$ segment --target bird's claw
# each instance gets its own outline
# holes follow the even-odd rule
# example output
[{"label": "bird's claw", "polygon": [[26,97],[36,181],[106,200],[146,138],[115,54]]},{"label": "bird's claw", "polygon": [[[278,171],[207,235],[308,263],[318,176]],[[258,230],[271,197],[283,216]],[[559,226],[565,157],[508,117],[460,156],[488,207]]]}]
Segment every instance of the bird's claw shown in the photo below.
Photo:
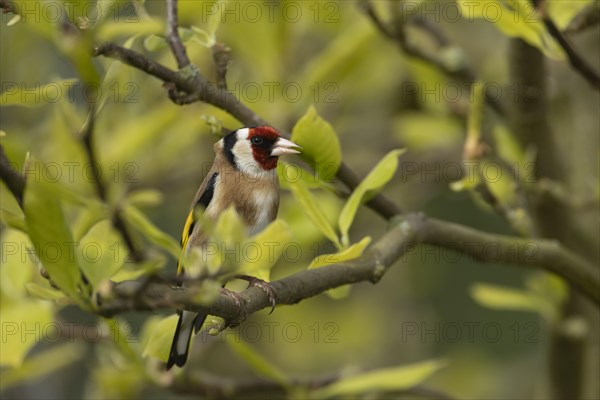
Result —
[{"label": "bird's claw", "polygon": [[267,295],[271,305],[271,309],[270,314],[274,311],[276,304],[276,293],[274,288],[267,282],[261,279],[254,277],[246,275],[236,275],[235,278],[247,281],[248,283],[248,288],[253,287],[257,287],[264,291]]},{"label": "bird's claw", "polygon": [[221,289],[221,293],[227,296],[232,299],[238,311],[240,310],[243,299],[239,293],[235,292],[232,291],[223,287]]}]

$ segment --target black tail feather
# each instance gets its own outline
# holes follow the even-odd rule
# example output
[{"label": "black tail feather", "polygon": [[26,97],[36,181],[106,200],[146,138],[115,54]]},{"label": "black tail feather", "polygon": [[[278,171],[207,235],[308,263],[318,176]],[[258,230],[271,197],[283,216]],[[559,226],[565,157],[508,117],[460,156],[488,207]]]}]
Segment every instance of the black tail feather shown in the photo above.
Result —
[{"label": "black tail feather", "polygon": [[[178,353],[177,344],[179,340],[179,336],[182,334],[182,327],[184,316],[182,311],[178,311],[179,317],[175,333],[173,338],[168,361],[167,360],[166,370],[170,370],[175,364],[179,367],[183,367],[187,361],[192,333],[190,331],[186,350],[182,353]],[[206,314],[196,314],[192,323],[194,328],[194,332],[198,333],[207,316]]]}]

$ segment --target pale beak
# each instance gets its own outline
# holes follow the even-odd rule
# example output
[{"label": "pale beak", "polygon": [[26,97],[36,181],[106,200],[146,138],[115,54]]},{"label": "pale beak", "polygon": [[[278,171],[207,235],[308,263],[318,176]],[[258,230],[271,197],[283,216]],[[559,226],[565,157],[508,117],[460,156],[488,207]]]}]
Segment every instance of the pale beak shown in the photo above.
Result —
[{"label": "pale beak", "polygon": [[295,149],[301,149],[301,147],[289,140],[283,138],[279,138],[275,143],[269,156],[274,157],[279,156],[285,154],[298,154],[301,152]]}]

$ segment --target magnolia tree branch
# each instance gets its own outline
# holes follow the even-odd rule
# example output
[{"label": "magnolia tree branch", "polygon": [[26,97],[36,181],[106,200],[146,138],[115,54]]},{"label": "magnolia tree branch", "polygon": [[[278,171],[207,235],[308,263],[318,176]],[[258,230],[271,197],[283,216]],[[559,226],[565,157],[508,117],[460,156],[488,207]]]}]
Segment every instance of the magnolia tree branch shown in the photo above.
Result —
[{"label": "magnolia tree branch", "polygon": [[595,89],[600,89],[600,76],[576,50],[562,33],[558,27],[547,12],[545,0],[539,0],[533,2],[540,14],[543,22],[550,35],[554,38],[564,51],[572,68],[591,84]]},{"label": "magnolia tree branch", "polygon": [[[91,166],[92,175],[92,179],[99,197],[104,203],[108,202],[106,185],[102,182],[100,167],[98,163],[94,148],[94,140],[93,142],[96,114],[96,107],[92,102],[86,122],[79,135],[87,158]],[[111,221],[112,225],[121,236],[129,252],[129,255],[132,261],[138,262],[143,260],[143,255],[138,249],[128,229],[120,211],[117,209],[112,212]]]},{"label": "magnolia tree branch", "polygon": [[600,3],[596,2],[593,2],[583,9],[579,14],[574,17],[566,28],[564,33],[570,34],[579,33],[585,31],[590,28],[597,26],[600,22]]},{"label": "magnolia tree branch", "polygon": [[[285,396],[289,393],[288,389],[279,382],[257,378],[241,378],[232,379],[208,374],[204,370],[200,373],[191,373],[183,374],[168,387],[178,393],[221,399],[235,398],[241,395],[245,397],[254,395],[260,398],[272,396]],[[453,400],[454,397],[439,391],[418,385],[410,389],[392,392],[396,395],[412,396],[411,397],[442,400]],[[322,388],[339,380],[343,376],[335,375],[328,375],[317,377],[291,380],[290,385],[313,389]]]},{"label": "magnolia tree branch", "polygon": [[[384,37],[396,42],[403,53],[409,56],[428,63],[459,83],[469,87],[478,80],[475,72],[465,61],[459,66],[451,65],[445,60],[437,54],[431,54],[425,51],[419,46],[411,44],[407,39],[404,30],[405,23],[402,16],[397,16],[396,20],[389,24],[382,20],[369,0],[360,0],[359,4],[361,8]],[[443,47],[448,47],[450,42],[439,29],[426,21],[422,19],[418,19],[414,22],[432,36],[437,43]],[[491,107],[500,115],[506,115],[504,108],[497,98],[490,96],[486,91],[485,98],[487,103]]]},{"label": "magnolia tree branch", "polygon": [[182,42],[178,32],[178,11],[177,13],[178,4],[177,0],[166,0],[167,14],[167,28],[166,39],[176,59],[179,70],[182,69],[190,65],[190,61],[187,55],[186,49]]},{"label": "magnolia tree branch", "polygon": [[572,68],[577,72],[595,88],[600,90],[600,76],[576,50],[558,28],[552,20],[546,16],[543,21],[548,31],[555,39],[563,49],[567,55],[567,57]]},{"label": "magnolia tree branch", "polygon": [[[277,305],[291,305],[339,286],[361,282],[377,283],[388,269],[417,245],[426,244],[447,248],[464,254],[475,260],[490,263],[504,263],[540,269],[555,273],[567,280],[597,305],[600,305],[600,277],[592,266],[554,241],[546,240],[532,240],[488,233],[447,222],[427,218],[421,214],[409,214],[393,219],[392,226],[383,236],[358,259],[321,268],[306,270],[272,282]],[[142,281],[127,281],[114,284],[109,292],[105,293],[97,311],[108,317],[127,311],[153,310],[159,308],[176,308],[205,313],[225,318],[226,326],[239,324],[250,315],[264,308],[272,307],[269,298],[259,287],[251,287],[240,293],[242,301],[239,307],[231,296],[221,294],[213,304],[198,304],[197,299],[199,285],[190,284],[185,287],[177,287],[164,282],[150,283]],[[491,244],[494,249],[490,254]]]}]

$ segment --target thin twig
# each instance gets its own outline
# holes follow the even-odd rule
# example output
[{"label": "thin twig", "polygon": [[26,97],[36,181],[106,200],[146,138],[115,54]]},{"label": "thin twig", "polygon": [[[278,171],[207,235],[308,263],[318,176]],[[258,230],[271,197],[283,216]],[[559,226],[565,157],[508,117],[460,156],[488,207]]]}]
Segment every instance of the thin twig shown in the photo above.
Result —
[{"label": "thin twig", "polygon": [[600,3],[596,2],[592,2],[579,13],[575,16],[566,28],[564,33],[569,34],[573,34],[582,32],[590,28],[597,26],[600,22]]},{"label": "thin twig", "polygon": [[[225,378],[205,373],[193,373],[183,374],[180,378],[175,380],[169,388],[178,393],[221,399],[228,399],[240,396],[250,396],[254,395],[262,398],[270,396],[285,396],[289,390],[279,382],[258,378]],[[337,375],[327,375],[301,379],[292,379],[290,384],[312,390],[324,387],[337,381],[344,377]],[[416,386],[410,389],[394,392],[394,395],[407,395],[440,400],[452,400],[456,398],[438,390],[420,386]]]},{"label": "thin twig", "polygon": [[547,15],[544,15],[543,21],[550,35],[555,39],[565,52],[572,68],[576,71],[594,87],[600,90],[600,76],[576,50],[569,42],[566,37],[562,34],[551,18]]},{"label": "thin twig", "polygon": [[167,12],[167,29],[166,38],[168,43],[177,62],[178,68],[182,69],[190,65],[190,61],[187,55],[186,49],[181,40],[178,30],[178,7],[177,0],[166,0]]},{"label": "thin twig", "polygon": [[216,80],[217,86],[221,89],[227,89],[226,76],[229,64],[230,59],[229,55],[231,50],[229,47],[222,43],[217,43],[211,47],[213,60],[216,68]]},{"label": "thin twig", "polygon": [[99,165],[97,161],[93,147],[93,134],[95,126],[96,113],[95,106],[91,104],[87,119],[79,136],[80,136],[86,155],[91,166],[92,177],[95,188],[98,195],[103,202],[106,202],[107,198],[106,192],[106,188],[100,177],[101,174]]},{"label": "thin twig", "polygon": [[[397,43],[404,54],[423,61],[435,67],[451,78],[469,87],[477,81],[475,72],[465,63],[458,68],[450,65],[436,54],[430,54],[424,51],[421,47],[410,44],[405,36],[403,28],[403,21],[395,23],[393,29],[380,18],[369,0],[361,0],[359,4],[364,13],[369,17],[372,22],[385,37]],[[437,43],[444,43],[448,46],[449,40],[442,33],[439,29],[429,30],[430,25],[421,21],[418,24],[422,29],[430,33]],[[486,103],[500,115],[505,116],[506,112],[504,108],[497,98],[492,96],[486,92],[485,95]]]},{"label": "thin twig", "polygon": [[18,14],[18,9],[16,5],[13,1],[9,0],[0,0],[0,8],[4,14],[9,13]]},{"label": "thin twig", "polygon": [[[175,380],[169,388],[178,393],[219,399],[232,398],[236,395],[242,395],[246,396],[254,394],[263,397],[267,394],[283,396],[287,393],[286,388],[277,382],[259,378],[237,378],[233,379],[209,374],[205,372],[199,373],[191,373],[183,374],[180,378]],[[338,375],[325,376],[306,379],[298,379],[294,380],[293,385],[301,386],[312,389],[320,388],[334,382],[339,379]]]},{"label": "thin twig", "polygon": [[3,146],[0,143],[0,177],[17,201],[22,210],[23,208],[23,199],[25,186],[26,182],[22,175],[14,168],[15,164],[10,161],[4,152]]},{"label": "thin twig", "polygon": [[[95,104],[91,103],[86,123],[82,129],[80,136],[86,156],[91,166],[93,182],[99,197],[104,203],[107,203],[107,190],[101,178],[101,173],[99,164],[94,150],[93,135],[95,126],[96,112]],[[119,232],[130,254],[130,259],[135,262],[140,262],[143,258],[128,230],[119,210],[114,209],[111,219],[112,226]]]}]

